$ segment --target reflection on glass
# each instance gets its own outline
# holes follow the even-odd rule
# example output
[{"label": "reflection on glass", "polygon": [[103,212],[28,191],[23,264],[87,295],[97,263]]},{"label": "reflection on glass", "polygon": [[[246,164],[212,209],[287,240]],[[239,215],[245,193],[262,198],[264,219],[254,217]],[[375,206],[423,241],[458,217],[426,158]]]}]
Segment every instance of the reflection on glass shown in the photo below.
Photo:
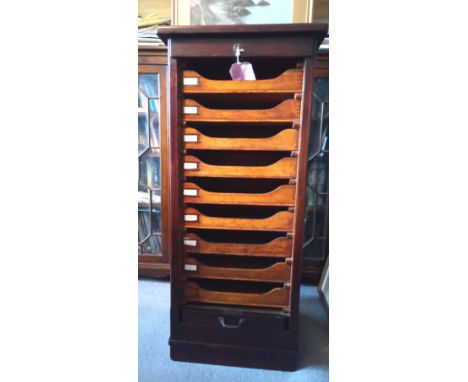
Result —
[{"label": "reflection on glass", "polygon": [[[138,109],[138,138],[139,156],[149,148],[155,149],[160,147],[159,117],[159,82],[157,74],[141,74],[139,78]],[[153,152],[156,150],[149,150]]]},{"label": "reflection on glass", "polygon": [[[309,151],[309,155],[310,155],[318,151],[323,143],[324,121],[323,119],[328,119],[328,109],[325,114],[324,106],[328,107],[329,90],[328,92],[329,81],[328,78],[317,78],[314,82],[313,107]],[[326,143],[328,146],[328,138]]]},{"label": "reflection on glass", "polygon": [[140,91],[144,94],[144,98],[150,99],[149,105],[151,112],[157,112],[158,108],[156,100],[153,98],[159,98],[159,81],[158,74],[139,74],[139,87]]},{"label": "reflection on glass", "polygon": [[160,147],[159,130],[159,113],[157,112],[152,113],[151,111],[149,121],[150,119],[150,146],[154,148],[156,148]]},{"label": "reflection on glass", "polygon": [[151,189],[160,193],[161,184],[160,186],[160,160],[159,156],[153,156],[143,155],[139,161],[139,191],[147,191]]},{"label": "reflection on glass", "polygon": [[148,145],[148,132],[147,115],[145,114],[140,114],[140,112],[139,111],[138,120],[138,147],[139,155],[140,155],[147,149]]}]

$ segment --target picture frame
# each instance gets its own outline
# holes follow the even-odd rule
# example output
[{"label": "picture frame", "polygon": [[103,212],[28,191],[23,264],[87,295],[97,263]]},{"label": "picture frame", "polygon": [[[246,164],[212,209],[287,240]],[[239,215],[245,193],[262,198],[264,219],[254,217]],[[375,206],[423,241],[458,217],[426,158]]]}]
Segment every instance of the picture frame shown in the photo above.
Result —
[{"label": "picture frame", "polygon": [[198,25],[231,24],[270,24],[293,23],[328,22],[328,0],[284,0],[176,0],[172,0],[172,25]]}]

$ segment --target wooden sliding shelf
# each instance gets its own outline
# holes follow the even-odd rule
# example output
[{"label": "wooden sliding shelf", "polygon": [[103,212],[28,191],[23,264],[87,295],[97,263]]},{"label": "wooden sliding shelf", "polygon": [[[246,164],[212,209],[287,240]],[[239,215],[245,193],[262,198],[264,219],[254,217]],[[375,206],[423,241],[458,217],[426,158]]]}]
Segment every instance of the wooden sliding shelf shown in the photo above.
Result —
[{"label": "wooden sliding shelf", "polygon": [[[300,275],[300,257],[303,238],[305,191],[313,80],[312,73],[315,50],[327,31],[324,25],[297,24],[293,25],[175,27],[159,28],[158,35],[166,42],[171,41],[170,73],[169,196],[171,271],[171,359],[178,360],[290,370],[296,366]],[[235,60],[233,48],[239,44],[253,66],[257,79],[252,81],[232,81],[228,69]]]},{"label": "wooden sliding shelf", "polygon": [[289,211],[280,211],[269,217],[265,218],[240,218],[209,216],[204,215],[194,208],[187,207],[184,211],[184,216],[185,228],[219,229],[257,230],[268,231],[291,231],[292,229],[293,218],[294,214]]},{"label": "wooden sliding shelf", "polygon": [[188,95],[195,94],[209,94],[254,93],[274,93],[272,94],[283,93],[288,94],[301,93],[303,80],[303,69],[287,69],[276,78],[252,81],[213,80],[204,77],[195,71],[187,70],[183,70],[183,92]]},{"label": "wooden sliding shelf", "polygon": [[282,206],[294,206],[296,185],[282,185],[269,192],[263,193],[254,193],[222,192],[211,192],[206,190],[194,183],[186,182],[183,185],[183,189],[184,203],[193,203],[191,204],[206,203],[233,204],[242,205],[263,205],[270,206],[275,205]]},{"label": "wooden sliding shelf", "polygon": [[295,176],[297,168],[297,159],[286,157],[279,160],[270,165],[262,166],[236,165],[213,165],[205,163],[195,156],[189,155],[185,155],[183,165],[185,177],[224,177],[247,178],[272,178],[291,179]]},{"label": "wooden sliding shelf", "polygon": [[242,305],[258,307],[267,307],[284,308],[289,306],[289,289],[285,287],[275,288],[263,293],[255,292],[249,292],[245,293],[233,292],[216,291],[205,289],[192,282],[186,282],[184,285],[184,297],[186,301],[193,301],[217,304],[224,303],[222,304]]},{"label": "wooden sliding shelf", "polygon": [[189,149],[220,150],[254,150],[277,151],[292,151],[297,150],[298,136],[297,129],[285,129],[272,137],[262,138],[228,138],[212,137],[204,135],[194,128],[184,128],[184,148]]},{"label": "wooden sliding shelf", "polygon": [[194,233],[186,233],[183,238],[184,249],[185,253],[196,253],[219,254],[246,256],[283,257],[291,258],[292,248],[292,237],[279,237],[263,244],[241,243],[233,243],[225,242],[219,243],[206,241],[202,239]]},{"label": "wooden sliding shelf", "polygon": [[268,282],[281,282],[288,283],[290,280],[291,267],[289,262],[277,262],[265,268],[237,268],[233,266],[226,265],[214,266],[207,265],[200,261],[190,257],[184,259],[184,271],[186,276],[192,278],[206,278],[219,279],[242,280],[248,280]]},{"label": "wooden sliding shelf", "polygon": [[240,122],[275,123],[291,123],[299,120],[300,110],[300,100],[290,99],[285,101],[274,107],[266,109],[211,109],[201,105],[193,99],[186,99],[183,108],[185,122]]}]

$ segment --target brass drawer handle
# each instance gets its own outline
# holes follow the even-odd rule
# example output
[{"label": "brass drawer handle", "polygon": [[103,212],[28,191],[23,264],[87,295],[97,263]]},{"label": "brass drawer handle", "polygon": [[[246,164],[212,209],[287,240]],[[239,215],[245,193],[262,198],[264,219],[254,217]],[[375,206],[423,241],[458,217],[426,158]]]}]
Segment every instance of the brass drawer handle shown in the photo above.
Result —
[{"label": "brass drawer handle", "polygon": [[219,323],[223,328],[236,329],[240,328],[241,326],[245,321],[245,319],[244,318],[240,318],[237,324],[226,324],[224,320],[224,317],[218,317],[218,321]]}]

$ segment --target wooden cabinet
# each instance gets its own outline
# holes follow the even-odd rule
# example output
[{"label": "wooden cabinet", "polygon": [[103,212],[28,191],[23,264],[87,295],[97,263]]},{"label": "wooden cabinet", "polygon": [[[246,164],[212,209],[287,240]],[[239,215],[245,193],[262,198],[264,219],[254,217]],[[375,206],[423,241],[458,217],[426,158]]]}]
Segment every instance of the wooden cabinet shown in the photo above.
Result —
[{"label": "wooden cabinet", "polygon": [[[327,30],[325,25],[297,24],[293,25],[164,27],[157,33],[169,45],[170,123],[168,138],[168,203],[169,207],[168,246],[171,257],[171,358],[176,360],[288,370],[296,368],[302,244],[303,246],[308,156],[312,103],[315,52]],[[239,44],[244,49],[241,58],[252,63],[257,79],[253,81],[232,81],[228,72],[235,59],[233,47]]]},{"label": "wooden cabinet", "polygon": [[167,134],[167,51],[165,47],[140,47],[138,58],[139,66],[138,83],[138,153],[139,157],[138,202],[138,264],[139,276],[160,277],[169,277],[169,259],[167,247],[167,175],[165,170],[166,166]]}]

